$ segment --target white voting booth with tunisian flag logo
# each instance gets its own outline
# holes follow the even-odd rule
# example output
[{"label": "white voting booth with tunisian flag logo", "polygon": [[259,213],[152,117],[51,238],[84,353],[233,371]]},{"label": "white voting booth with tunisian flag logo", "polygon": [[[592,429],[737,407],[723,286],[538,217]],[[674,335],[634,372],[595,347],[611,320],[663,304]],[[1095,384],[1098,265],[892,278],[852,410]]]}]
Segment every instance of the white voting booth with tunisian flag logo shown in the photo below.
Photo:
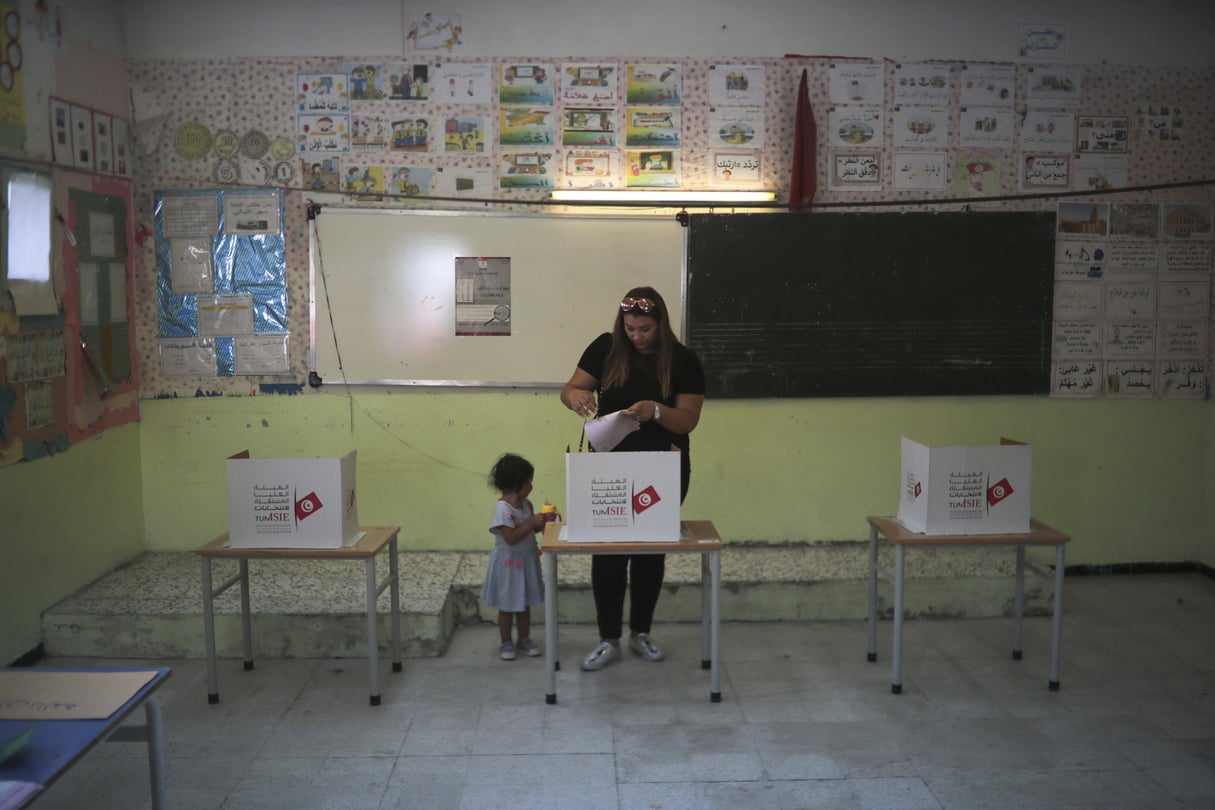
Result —
[{"label": "white voting booth with tunisian flag logo", "polygon": [[356,543],[360,535],[355,487],[356,450],[340,458],[279,458],[253,459],[245,452],[227,459],[229,546],[236,548],[340,548]]},{"label": "white voting booth with tunisian flag logo", "polygon": [[912,532],[940,535],[1020,534],[1030,532],[1031,449],[1029,445],[1005,439],[997,446],[928,446],[903,437],[901,441],[901,493],[897,520]]},{"label": "white voting booth with tunisian flag logo", "polygon": [[678,542],[680,538],[680,453],[676,450],[667,452],[566,453],[566,488],[565,525],[560,539],[571,542]]}]

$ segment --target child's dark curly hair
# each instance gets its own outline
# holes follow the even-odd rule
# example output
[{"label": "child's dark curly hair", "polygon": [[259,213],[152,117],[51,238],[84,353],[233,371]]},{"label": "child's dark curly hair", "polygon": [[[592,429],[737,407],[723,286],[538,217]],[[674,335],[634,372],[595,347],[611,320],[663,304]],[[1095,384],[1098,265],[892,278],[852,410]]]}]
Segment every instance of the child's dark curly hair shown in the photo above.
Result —
[{"label": "child's dark curly hair", "polygon": [[533,480],[534,468],[530,462],[518,455],[510,453],[506,453],[501,456],[492,468],[489,478],[489,484],[500,492],[511,492],[519,490],[525,484]]}]

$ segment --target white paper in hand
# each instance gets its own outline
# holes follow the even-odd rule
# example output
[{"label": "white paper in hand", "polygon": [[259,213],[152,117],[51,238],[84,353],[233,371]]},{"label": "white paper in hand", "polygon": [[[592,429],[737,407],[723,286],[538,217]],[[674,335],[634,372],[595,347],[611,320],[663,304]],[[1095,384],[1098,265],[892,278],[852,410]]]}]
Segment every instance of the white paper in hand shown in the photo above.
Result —
[{"label": "white paper in hand", "polygon": [[592,448],[598,452],[606,452],[611,450],[626,436],[630,433],[640,429],[639,421],[618,411],[613,413],[590,420],[585,423],[585,430],[587,438]]}]

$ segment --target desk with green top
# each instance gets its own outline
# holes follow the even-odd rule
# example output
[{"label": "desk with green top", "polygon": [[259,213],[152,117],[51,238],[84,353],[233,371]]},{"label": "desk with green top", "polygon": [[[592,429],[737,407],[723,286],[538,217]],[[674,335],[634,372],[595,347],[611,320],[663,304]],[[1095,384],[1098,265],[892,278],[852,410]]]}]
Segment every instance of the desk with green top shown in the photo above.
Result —
[{"label": "desk with green top", "polygon": [[[908,547],[933,548],[952,546],[1015,546],[1016,564],[1014,605],[1014,633],[1013,660],[1020,660],[1022,656],[1022,625],[1024,572],[1027,567],[1039,576],[1049,579],[1049,575],[1025,559],[1025,549],[1029,546],[1054,546],[1055,552],[1051,665],[1048,686],[1052,692],[1060,689],[1059,671],[1061,647],[1062,598],[1064,574],[1065,546],[1072,538],[1031,517],[1029,532],[1009,534],[932,535],[912,532],[891,516],[867,516],[870,529],[868,595],[868,661],[876,661],[877,580],[880,576],[894,585],[892,671],[891,690],[895,695],[902,692],[901,666],[904,595],[905,552]],[[895,569],[892,575],[878,564],[878,540],[884,536],[895,545]]]},{"label": "desk with green top", "polygon": [[556,704],[556,671],[560,668],[557,656],[558,634],[558,590],[557,585],[558,557],[563,554],[701,554],[701,581],[702,669],[710,669],[710,702],[721,702],[720,677],[720,553],[724,543],[710,520],[681,521],[681,540],[672,542],[644,541],[614,542],[571,542],[560,537],[565,523],[551,522],[546,525],[540,547],[543,554],[545,582],[545,623],[546,703]]},{"label": "desk with green top", "polygon": [[[399,526],[384,527],[360,527],[361,536],[353,545],[330,548],[234,548],[229,545],[229,534],[225,533],[196,551],[202,560],[202,590],[209,704],[219,703],[217,673],[213,599],[236,583],[240,582],[244,669],[253,670],[252,639],[248,563],[249,559],[284,560],[312,559],[317,560],[351,559],[365,561],[368,637],[368,654],[370,670],[370,705],[379,705],[381,701],[378,674],[377,614],[376,603],[379,593],[391,586],[392,670],[398,672],[402,671],[397,537]],[[236,559],[239,563],[239,573],[217,588],[212,585],[212,559]],[[377,581],[376,557],[388,546],[389,576],[382,584]]]}]

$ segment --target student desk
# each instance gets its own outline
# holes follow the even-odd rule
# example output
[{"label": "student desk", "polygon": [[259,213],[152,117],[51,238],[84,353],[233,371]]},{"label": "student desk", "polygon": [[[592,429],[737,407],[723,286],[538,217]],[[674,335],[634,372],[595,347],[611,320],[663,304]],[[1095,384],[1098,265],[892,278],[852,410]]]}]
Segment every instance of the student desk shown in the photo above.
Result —
[{"label": "student desk", "polygon": [[[216,666],[216,654],[213,599],[236,583],[240,582],[244,669],[253,670],[252,641],[248,565],[249,559],[284,560],[312,559],[317,560],[360,559],[365,561],[368,634],[368,654],[370,670],[370,705],[381,705],[378,672],[377,615],[376,603],[379,593],[390,586],[393,672],[401,672],[398,540],[399,526],[385,527],[361,527],[362,536],[353,545],[334,548],[234,548],[229,545],[229,534],[225,533],[196,551],[201,556],[204,627],[207,660],[208,702],[214,704],[219,702]],[[212,563],[213,559],[236,559],[239,563],[239,573],[217,588],[212,586]],[[389,577],[382,583],[377,583],[376,558],[386,545],[389,551]]]},{"label": "student desk", "polygon": [[702,627],[702,669],[711,669],[710,701],[721,702],[720,681],[720,553],[724,544],[711,520],[681,521],[681,540],[674,542],[570,542],[560,538],[564,523],[552,522],[546,525],[541,544],[543,554],[545,578],[545,654],[547,686],[546,700],[548,704],[556,704],[556,670],[560,668],[557,657],[558,641],[558,592],[557,583],[558,561],[561,554],[682,554],[693,553],[701,555]]},{"label": "student desk", "polygon": [[[27,744],[0,766],[0,782],[23,782],[47,788],[101,741],[147,741],[153,810],[165,808],[164,750],[160,703],[155,692],[170,675],[169,668],[112,668],[102,669],[28,668],[3,668],[0,672],[45,673],[70,673],[79,677],[81,690],[90,690],[90,682],[99,674],[109,672],[131,672],[154,673],[149,681],[125,693],[126,701],[108,717],[99,719],[50,719],[34,720],[8,719],[0,720],[0,739],[8,740],[32,726],[34,731]],[[146,726],[119,726],[141,705],[144,709]],[[0,680],[0,699],[23,698],[20,694],[5,693]],[[14,806],[23,808],[37,797],[36,793]]]},{"label": "student desk", "polygon": [[[1065,547],[1071,538],[1031,517],[1030,532],[1021,534],[939,535],[919,534],[911,531],[890,516],[868,516],[867,520],[870,527],[868,601],[868,661],[876,661],[877,579],[879,575],[894,585],[892,673],[892,692],[899,695],[902,691],[901,670],[905,553],[908,546],[930,548],[948,546],[1014,546],[1016,557],[1013,660],[1020,660],[1022,656],[1022,625],[1024,572],[1027,567],[1039,576],[1049,580],[1049,575],[1025,559],[1025,547],[1054,545],[1055,556],[1051,663],[1049,689],[1057,692],[1060,687],[1059,675]],[[883,535],[895,545],[895,569],[893,576],[878,565],[878,540]]]}]

